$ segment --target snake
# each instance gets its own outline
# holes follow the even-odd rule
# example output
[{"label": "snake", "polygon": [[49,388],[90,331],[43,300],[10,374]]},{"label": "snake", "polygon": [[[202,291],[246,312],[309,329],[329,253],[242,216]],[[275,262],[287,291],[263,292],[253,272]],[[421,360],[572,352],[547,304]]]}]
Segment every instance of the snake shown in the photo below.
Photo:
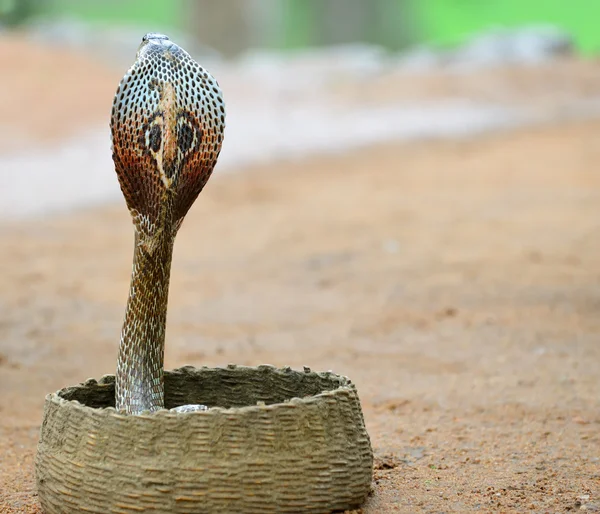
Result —
[{"label": "snake", "polygon": [[164,409],[164,351],[170,274],[175,238],[187,213],[211,176],[221,150],[225,127],[225,106],[221,89],[216,79],[184,50],[163,34],[149,33],[143,37],[134,62],[121,80],[114,97],[110,121],[112,154],[118,181],[133,222],[134,232],[134,247],[131,279],[119,345],[115,378],[115,408],[129,415]]}]

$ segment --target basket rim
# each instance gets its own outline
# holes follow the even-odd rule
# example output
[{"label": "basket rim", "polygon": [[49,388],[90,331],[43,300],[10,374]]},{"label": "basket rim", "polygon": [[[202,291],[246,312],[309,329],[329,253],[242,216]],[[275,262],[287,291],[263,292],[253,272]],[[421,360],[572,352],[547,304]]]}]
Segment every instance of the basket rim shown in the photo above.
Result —
[{"label": "basket rim", "polygon": [[101,385],[114,381],[115,374],[104,374],[99,380],[89,378],[78,384],[64,387],[45,396],[45,402],[51,402],[61,408],[72,408],[83,411],[87,415],[116,417],[123,419],[133,419],[182,418],[190,416],[199,416],[210,417],[223,414],[233,414],[242,415],[249,414],[259,411],[272,411],[276,409],[294,407],[321,402],[338,395],[352,392],[356,393],[355,385],[347,376],[334,373],[333,371],[315,372],[305,365],[302,371],[295,370],[288,366],[278,367],[267,364],[263,364],[256,366],[247,366],[232,364],[223,367],[195,366],[187,365],[164,371],[168,373],[195,373],[205,371],[240,370],[266,371],[283,374],[295,373],[305,375],[312,375],[324,379],[338,379],[341,384],[330,390],[324,390],[317,394],[304,397],[292,397],[288,400],[271,404],[263,404],[249,405],[241,407],[222,407],[214,406],[202,411],[184,412],[177,412],[164,408],[153,412],[149,411],[144,411],[139,414],[128,414],[111,406],[100,408],[91,407],[76,400],[68,400],[62,397],[61,393],[78,388],[100,384]]}]

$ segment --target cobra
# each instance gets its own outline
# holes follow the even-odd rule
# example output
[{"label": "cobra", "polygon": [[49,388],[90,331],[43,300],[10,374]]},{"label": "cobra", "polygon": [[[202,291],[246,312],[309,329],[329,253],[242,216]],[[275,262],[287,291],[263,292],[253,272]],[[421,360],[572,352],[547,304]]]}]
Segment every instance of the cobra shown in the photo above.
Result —
[{"label": "cobra", "polygon": [[121,81],[114,98],[111,117],[112,155],[119,183],[133,221],[135,238],[131,281],[119,346],[116,374],[116,409],[132,414],[164,408],[164,351],[169,282],[174,242],[185,216],[211,175],[222,147],[225,125],[225,107],[221,90],[216,80],[185,51],[162,34],[150,33],[144,36],[137,52],[136,59]]}]

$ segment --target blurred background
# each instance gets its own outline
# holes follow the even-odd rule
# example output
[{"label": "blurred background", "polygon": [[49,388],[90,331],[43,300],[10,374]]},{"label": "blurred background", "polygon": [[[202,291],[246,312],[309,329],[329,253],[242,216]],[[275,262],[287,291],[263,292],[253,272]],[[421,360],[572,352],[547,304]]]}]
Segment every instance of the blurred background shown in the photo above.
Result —
[{"label": "blurred background", "polygon": [[[0,99],[0,151],[5,149],[0,174],[20,177],[0,192],[0,216],[10,216],[105,202],[119,197],[107,148],[107,118],[115,85],[133,60],[142,35],[150,31],[165,32],[217,77],[224,89],[228,108],[226,147],[218,169],[231,169],[243,164],[329,152],[382,141],[463,135],[566,116],[588,116],[598,110],[597,93],[600,82],[595,56],[600,46],[600,34],[592,23],[600,7],[594,0],[553,1],[477,0],[232,0],[225,2],[178,0],[81,1],[71,0],[0,0],[0,63],[4,74]],[[38,154],[39,144],[62,143]],[[45,194],[49,187],[56,192],[51,196]],[[32,148],[32,137],[40,143]]]},{"label": "blurred background", "polygon": [[38,19],[54,20],[65,19],[99,28],[118,25],[143,26],[160,26],[164,31],[173,30],[185,31],[228,56],[239,54],[249,48],[292,49],[345,43],[366,42],[380,45],[391,50],[400,50],[418,44],[451,45],[464,42],[470,35],[489,29],[544,23],[551,24],[571,34],[579,50],[587,54],[596,52],[600,45],[600,36],[593,23],[599,8],[595,0],[574,0],[570,2],[535,0],[524,2],[517,0],[368,0],[232,0],[224,4],[203,0],[176,0],[167,3],[159,0],[130,0],[124,3],[116,0],[99,1],[55,0],[3,0],[0,6],[0,20],[4,26],[13,27]]}]

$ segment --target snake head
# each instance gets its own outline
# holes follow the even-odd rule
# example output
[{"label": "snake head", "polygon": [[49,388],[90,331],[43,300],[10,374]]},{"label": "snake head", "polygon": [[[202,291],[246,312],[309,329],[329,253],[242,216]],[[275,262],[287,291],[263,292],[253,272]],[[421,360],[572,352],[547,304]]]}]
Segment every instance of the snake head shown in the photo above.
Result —
[{"label": "snake head", "polygon": [[111,119],[112,153],[118,179],[128,207],[138,227],[147,232],[153,227],[164,226],[165,218],[174,226],[179,225],[211,175],[221,149],[225,126],[225,107],[221,90],[216,80],[184,50],[164,35],[150,32],[144,36],[138,49],[136,59],[121,81],[114,98]]}]

